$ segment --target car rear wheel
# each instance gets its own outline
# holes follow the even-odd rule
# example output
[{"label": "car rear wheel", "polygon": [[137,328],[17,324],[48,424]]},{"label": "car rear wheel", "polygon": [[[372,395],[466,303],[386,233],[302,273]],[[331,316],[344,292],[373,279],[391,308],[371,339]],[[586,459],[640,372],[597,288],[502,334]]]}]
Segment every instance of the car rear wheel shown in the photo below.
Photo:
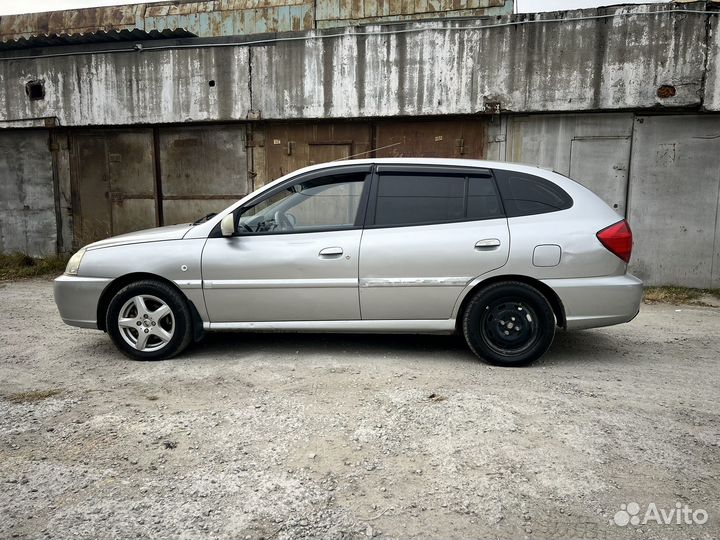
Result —
[{"label": "car rear wheel", "polygon": [[555,318],[553,310],[546,298],[536,289],[525,283],[513,281],[494,283],[481,290],[472,298],[465,311],[462,323],[463,333],[469,347],[477,356],[491,364],[511,367],[527,365],[537,359],[545,353],[553,341],[555,328]]},{"label": "car rear wheel", "polygon": [[192,338],[192,320],[190,310],[184,297],[176,290],[165,283],[147,280],[130,284],[117,292],[110,302],[106,315],[106,329],[114,343],[125,355],[137,360],[158,360],[170,358],[182,352],[189,344]]}]

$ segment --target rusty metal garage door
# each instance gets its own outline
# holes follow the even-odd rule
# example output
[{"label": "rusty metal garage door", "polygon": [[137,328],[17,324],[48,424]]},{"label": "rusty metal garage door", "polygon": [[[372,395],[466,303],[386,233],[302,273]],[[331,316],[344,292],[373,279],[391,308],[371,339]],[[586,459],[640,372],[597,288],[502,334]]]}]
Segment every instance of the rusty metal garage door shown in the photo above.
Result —
[{"label": "rusty metal garage door", "polygon": [[248,165],[246,147],[246,126],[240,125],[172,127],[158,129],[159,168],[162,181],[162,219],[164,224],[191,222],[211,212],[219,212],[252,190],[248,180]]},{"label": "rusty metal garage door", "polygon": [[258,187],[283,175],[309,165],[343,159],[359,154],[359,157],[370,157],[370,154],[363,154],[371,150],[371,128],[369,124],[345,122],[347,123],[282,123],[270,124],[266,127],[265,138],[266,169],[259,177]]},{"label": "rusty metal garage door", "polygon": [[115,129],[73,132],[70,141],[75,243],[81,245],[110,236],[156,226],[159,222],[156,210],[156,192],[154,170],[153,129]]},{"label": "rusty metal garage door", "polygon": [[480,159],[485,157],[486,148],[487,120],[476,118],[466,119],[420,120],[400,121],[384,121],[376,124],[376,157],[419,157],[464,158]]}]

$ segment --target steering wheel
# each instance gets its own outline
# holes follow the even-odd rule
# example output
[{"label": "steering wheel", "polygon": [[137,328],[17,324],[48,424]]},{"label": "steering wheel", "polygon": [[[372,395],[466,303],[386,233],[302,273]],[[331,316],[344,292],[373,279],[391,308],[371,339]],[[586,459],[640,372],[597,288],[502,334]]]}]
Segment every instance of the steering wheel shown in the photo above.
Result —
[{"label": "steering wheel", "polygon": [[276,211],[274,215],[274,220],[277,227],[282,230],[293,230],[293,225],[289,218],[285,214],[280,212],[281,211]]}]

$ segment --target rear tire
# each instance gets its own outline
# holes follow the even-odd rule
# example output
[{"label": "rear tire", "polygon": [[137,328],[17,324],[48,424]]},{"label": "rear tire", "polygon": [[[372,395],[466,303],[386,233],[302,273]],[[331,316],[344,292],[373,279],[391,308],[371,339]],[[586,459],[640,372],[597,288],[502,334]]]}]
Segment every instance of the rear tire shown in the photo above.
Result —
[{"label": "rear tire", "polygon": [[553,310],[546,298],[536,289],[525,283],[514,281],[506,281],[493,284],[479,291],[471,300],[466,308],[462,322],[463,334],[470,349],[482,360],[495,365],[510,367],[525,366],[542,356],[548,349],[553,341],[555,329],[555,318]]},{"label": "rear tire", "polygon": [[159,360],[171,358],[184,350],[191,343],[193,336],[192,314],[184,296],[170,285],[159,281],[143,280],[128,285],[116,293],[110,302],[106,314],[106,329],[112,340],[119,350],[128,357],[138,360]]}]

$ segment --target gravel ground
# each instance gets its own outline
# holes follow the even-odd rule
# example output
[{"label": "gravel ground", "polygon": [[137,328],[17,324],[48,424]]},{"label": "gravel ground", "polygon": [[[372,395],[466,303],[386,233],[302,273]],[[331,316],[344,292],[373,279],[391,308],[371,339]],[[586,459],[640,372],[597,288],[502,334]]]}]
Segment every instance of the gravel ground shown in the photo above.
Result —
[{"label": "gravel ground", "polygon": [[[49,280],[0,284],[3,321],[0,330],[0,538],[366,538],[370,537],[511,538],[720,538],[720,422],[718,377],[720,361],[720,308],[646,304],[636,321],[619,327],[559,334],[549,354],[529,369],[502,369],[477,362],[458,337],[234,334],[214,334],[176,359],[154,363],[132,362],[116,352],[105,333],[63,326],[56,312]],[[650,502],[667,513],[678,504],[708,512],[705,524],[645,524],[618,526],[612,520],[623,504],[638,502],[642,519]]]}]

